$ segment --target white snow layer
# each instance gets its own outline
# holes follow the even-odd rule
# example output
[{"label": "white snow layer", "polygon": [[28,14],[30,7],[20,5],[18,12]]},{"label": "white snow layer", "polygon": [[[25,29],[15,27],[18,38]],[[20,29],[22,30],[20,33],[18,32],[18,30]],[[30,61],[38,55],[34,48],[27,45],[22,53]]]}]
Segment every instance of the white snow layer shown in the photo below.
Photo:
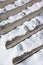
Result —
[{"label": "white snow layer", "polygon": [[[27,3],[27,2],[29,2],[30,0],[18,0],[14,2],[14,4],[10,4],[4,7],[4,8],[0,8],[0,13],[4,13],[10,10],[14,9]],[[6,9],[4,10],[4,9]],[[6,10],[6,11],[5,11]]]},{"label": "white snow layer", "polygon": [[[0,39],[0,44],[1,46],[0,46],[0,58],[1,58],[0,63],[1,65],[13,65],[12,60],[14,57],[19,56],[25,52],[30,51],[34,48],[38,47],[39,46],[43,44],[43,30],[40,31],[30,37],[31,37],[21,42],[16,46],[7,50],[5,46],[7,40],[10,40],[16,36],[17,36],[17,33],[18,35],[25,34],[27,30],[26,29],[24,29],[24,26],[27,25],[28,22],[23,23],[23,25],[19,26],[14,30],[14,32],[11,33],[11,32],[7,33],[6,35],[2,35]],[[29,21],[29,26],[32,31],[32,27],[34,28],[34,25],[36,26],[36,25],[39,25],[38,21],[36,20],[36,18],[41,20],[39,20],[41,25],[43,22],[42,20],[43,20],[43,13],[39,15],[38,17],[36,17],[36,18],[32,19],[32,21]],[[32,21],[35,23],[32,23]],[[35,24],[33,25],[33,24]],[[32,27],[31,26],[32,25]],[[23,31],[23,33],[22,32]],[[42,22],[41,22],[42,21]],[[30,23],[31,22],[31,23]],[[31,23],[32,23],[32,24]]]},{"label": "white snow layer", "polygon": [[[4,35],[7,40],[11,40],[17,36],[19,36],[24,35],[27,31],[32,30],[37,26],[43,24],[43,20],[42,22],[43,18],[43,15],[41,13],[39,16],[34,18],[29,21],[24,22],[22,25],[16,27],[15,29]],[[40,20],[39,21],[39,19],[40,19]]]},{"label": "white snow layer", "polygon": [[[7,50],[5,46],[6,42],[7,39],[3,36],[0,38],[0,46],[1,44],[0,49],[0,65],[13,65],[12,60],[14,57],[19,56],[25,52],[30,51],[34,48],[35,48],[43,44],[43,30],[40,31],[33,35],[29,38],[20,43],[16,46]],[[20,47],[21,45],[23,49],[21,51]]]},{"label": "white snow layer", "polygon": [[[0,65],[13,65],[12,60],[14,57],[19,56],[24,53],[24,52],[31,51],[32,49],[37,47],[43,44],[43,30],[42,30],[33,35],[31,37],[21,42],[21,43],[19,43],[17,46],[14,47],[7,50],[5,46],[7,40],[10,40],[15,37],[14,36],[19,34],[20,36],[21,34],[25,34],[27,30],[26,28],[24,29],[24,26],[27,26],[30,30],[33,30],[36,25],[39,25],[39,23],[36,21],[36,18],[40,21],[40,24],[42,24],[43,23],[43,14],[40,15],[40,16],[37,17],[36,18],[32,19],[33,22],[30,21],[29,24],[28,24],[28,22],[23,23],[23,25],[17,27],[17,29],[14,30],[14,32],[11,31],[11,32],[7,33],[6,35],[1,35],[1,38],[0,38]],[[29,58],[18,65],[43,65],[43,50],[40,51],[32,56],[32,57]],[[34,11],[34,10],[36,10],[43,6],[43,2],[39,2],[39,4],[35,4],[34,6],[32,6],[32,8],[31,7],[28,9],[28,11],[27,10],[24,10],[24,12],[27,12],[26,15]],[[11,18],[9,16],[10,20],[5,20],[5,21],[4,20],[2,24],[0,24],[0,25],[4,25],[8,23],[8,21],[11,21],[10,23],[15,20],[15,18],[13,18],[13,16],[11,16]],[[33,9],[33,7],[35,8]],[[19,17],[17,16],[17,18]],[[18,33],[18,31],[20,32]],[[4,23],[7,22],[7,23]],[[18,14],[20,16],[20,15]],[[35,22],[33,23],[33,22]],[[32,24],[30,25],[30,24]],[[29,25],[29,27],[28,26]],[[32,27],[31,26],[32,25]],[[17,30],[15,31],[15,30]],[[22,32],[23,31],[23,33]],[[14,35],[14,34],[16,34]],[[22,47],[20,48],[20,47]],[[21,49],[21,48],[23,48]],[[23,12],[23,11],[22,12]],[[15,17],[15,16],[14,16]],[[21,18],[21,17],[20,17]],[[12,19],[11,18],[12,18]],[[31,23],[30,23],[31,22]],[[37,23],[36,23],[37,22]],[[38,23],[38,24],[37,23]],[[28,24],[28,25],[27,24]],[[22,27],[22,28],[21,27]],[[30,28],[29,27],[30,27]],[[33,28],[32,27],[33,27]],[[21,31],[21,32],[20,31]],[[17,32],[17,33],[16,32]],[[17,34],[18,33],[18,34]]]},{"label": "white snow layer", "polygon": [[0,26],[10,23],[12,23],[16,21],[16,20],[20,20],[19,19],[24,17],[25,16],[24,13],[27,15],[30,13],[39,9],[42,7],[43,7],[43,2],[42,1],[35,4],[30,7],[28,7],[27,11],[26,9],[19,13],[13,16],[10,16],[7,20],[3,20],[0,24]]}]

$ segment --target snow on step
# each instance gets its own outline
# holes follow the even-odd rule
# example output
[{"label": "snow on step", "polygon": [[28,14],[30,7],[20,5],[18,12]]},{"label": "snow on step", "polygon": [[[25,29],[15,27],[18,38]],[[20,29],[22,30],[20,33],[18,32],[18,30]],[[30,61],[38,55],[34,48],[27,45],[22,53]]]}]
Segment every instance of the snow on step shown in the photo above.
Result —
[{"label": "snow on step", "polygon": [[[43,1],[39,2],[33,5],[26,10],[26,9],[19,13],[13,16],[10,16],[7,20],[3,20],[0,24],[0,26],[10,23],[14,23],[13,22],[20,19],[24,17],[26,15],[30,14],[30,13],[35,11],[41,8],[42,6],[43,8],[43,2],[41,2]],[[33,8],[34,8],[34,9],[33,10]],[[25,12],[25,15],[24,14]]]},{"label": "snow on step", "polygon": [[[15,4],[10,4],[4,7],[5,8],[0,8],[0,13],[4,13],[8,11],[16,8],[25,4],[31,0],[18,0],[13,3]],[[7,11],[4,11],[5,10]]]},{"label": "snow on step", "polygon": [[[22,55],[23,53],[31,50],[34,48],[35,48],[43,44],[43,30],[40,31],[33,35],[29,38],[25,40],[18,44],[17,46],[7,50],[5,46],[6,42],[5,37],[3,35],[0,40],[0,46],[1,44],[0,49],[0,59],[1,57],[0,64],[3,65],[13,65],[12,61],[14,57]],[[23,50],[20,49],[20,44],[22,45]],[[2,64],[2,62],[3,62],[3,63]]]},{"label": "snow on step", "polygon": [[43,49],[33,55],[22,62],[16,65],[43,65]]},{"label": "snow on step", "polygon": [[[16,47],[14,47],[7,50],[5,46],[7,40],[11,40],[14,37],[14,32],[16,35],[18,35],[17,33],[19,33],[20,36],[22,34],[22,35],[26,33],[28,29],[27,28],[29,28],[30,30],[33,30],[35,28],[36,25],[39,25],[39,22],[38,21],[40,21],[40,24],[42,24],[43,23],[43,14],[40,15],[41,15],[33,19],[30,22],[27,21],[27,22],[24,23],[22,25],[19,26],[16,29],[5,35],[1,35],[1,38],[0,38],[0,44],[1,46],[0,46],[0,57],[1,59],[0,59],[0,65],[13,65],[12,60],[14,57],[19,56],[24,53],[24,52],[31,51],[33,48],[35,48],[43,44],[43,30],[42,30],[33,35],[30,38],[26,39],[17,45]],[[38,53],[34,54],[33,56],[25,60],[26,60],[19,64],[18,65],[31,65],[31,64],[34,65],[35,62],[35,65],[43,65],[43,50],[39,51]],[[12,15],[11,17],[10,20],[6,20],[0,23],[0,27],[1,25],[4,25],[6,24],[9,23],[9,21],[10,21],[10,23],[12,23],[12,21],[14,21],[14,19]],[[26,11],[27,13],[26,14],[31,13]],[[32,8],[32,11],[31,12],[35,10]],[[40,5],[42,5],[42,1]],[[18,30],[20,30],[20,32],[18,32]],[[38,3],[38,6],[40,8]],[[37,8],[37,5],[36,5],[36,8]],[[25,26],[27,26],[27,28]],[[23,33],[21,33],[23,31]],[[17,16],[18,19],[18,16]],[[21,18],[21,15],[20,18]],[[37,23],[36,20],[37,20]],[[4,23],[7,22],[7,23]],[[17,33],[16,32],[17,31]],[[11,34],[13,34],[11,35]],[[31,8],[30,8],[31,9]],[[36,9],[35,9],[36,10]],[[15,17],[16,18],[16,17]],[[12,18],[12,19],[11,19]],[[38,20],[37,20],[38,19]],[[30,25],[31,24],[31,25]],[[12,32],[12,33],[11,33]]]},{"label": "snow on step", "polygon": [[[27,31],[32,30],[37,26],[43,24],[43,21],[42,20],[43,20],[43,15],[41,14],[38,16],[30,20],[30,21],[27,21],[21,25],[16,27],[17,28],[4,35],[5,39],[8,39],[6,40],[7,41],[7,40],[11,40],[17,36],[25,35]],[[37,19],[40,18],[40,20]],[[37,20],[38,20],[38,21]],[[42,23],[41,23],[42,22]]]},{"label": "snow on step", "polygon": [[[42,30],[33,35],[29,38],[26,39],[18,44],[17,52],[18,50],[18,56],[20,56],[22,53],[27,52],[30,51],[36,47],[37,47],[43,44],[43,28]],[[23,49],[20,55],[20,53],[19,48],[20,50],[20,44],[23,46],[24,52],[23,51]]]}]

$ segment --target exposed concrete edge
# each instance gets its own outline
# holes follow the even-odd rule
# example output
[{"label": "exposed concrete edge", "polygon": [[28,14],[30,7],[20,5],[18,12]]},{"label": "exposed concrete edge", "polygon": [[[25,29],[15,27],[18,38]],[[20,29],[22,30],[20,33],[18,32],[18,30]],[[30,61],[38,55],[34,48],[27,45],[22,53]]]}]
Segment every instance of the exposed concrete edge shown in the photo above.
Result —
[{"label": "exposed concrete edge", "polygon": [[37,16],[41,13],[43,12],[43,7],[42,7],[36,11],[32,12],[29,14],[18,20],[13,22],[13,23],[10,24],[10,23],[0,27],[0,35],[7,33],[12,30],[16,27],[20,25],[26,21],[27,21],[35,17],[36,16]]},{"label": "exposed concrete edge", "polygon": [[15,15],[23,10],[27,7],[33,5],[35,3],[41,1],[39,0],[32,0],[23,5],[18,7],[18,8],[13,9],[9,11],[8,11],[5,13],[0,14],[0,22],[3,20],[7,19],[10,15],[11,16]]},{"label": "exposed concrete edge", "polygon": [[11,48],[15,46],[24,40],[30,37],[34,34],[41,30],[42,28],[43,30],[43,24],[41,25],[36,26],[34,30],[29,31],[24,35],[18,36],[11,40],[12,41],[7,41],[5,46],[6,46],[7,49]]},{"label": "exposed concrete edge", "polygon": [[5,1],[1,1],[0,4],[0,8],[2,8],[8,5],[9,4],[11,4],[17,0],[7,0]]},{"label": "exposed concrete edge", "polygon": [[25,52],[24,54],[13,59],[13,64],[15,65],[21,62],[27,58],[31,57],[32,55],[36,53],[42,49],[43,49],[43,45],[40,45],[40,46],[33,49],[29,52]]}]

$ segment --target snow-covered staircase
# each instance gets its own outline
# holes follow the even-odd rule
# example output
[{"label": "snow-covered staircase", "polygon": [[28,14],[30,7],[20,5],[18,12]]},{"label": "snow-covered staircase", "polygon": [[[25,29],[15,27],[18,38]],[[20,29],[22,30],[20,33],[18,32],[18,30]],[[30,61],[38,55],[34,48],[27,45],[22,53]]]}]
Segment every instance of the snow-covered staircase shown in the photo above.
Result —
[{"label": "snow-covered staircase", "polygon": [[0,0],[0,65],[43,65],[43,0]]}]

